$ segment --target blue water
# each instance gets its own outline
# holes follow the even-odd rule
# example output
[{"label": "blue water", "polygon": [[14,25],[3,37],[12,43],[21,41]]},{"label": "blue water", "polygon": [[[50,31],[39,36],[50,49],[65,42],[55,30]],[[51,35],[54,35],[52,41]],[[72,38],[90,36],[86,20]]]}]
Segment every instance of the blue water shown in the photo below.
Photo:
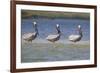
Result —
[{"label": "blue water", "polygon": [[[90,21],[89,20],[75,19],[51,19],[39,18],[34,20],[35,22],[36,20],[38,27],[39,34],[38,38],[44,39],[45,38],[50,34],[52,34],[57,33],[55,28],[56,24],[60,24],[60,28],[62,33],[61,39],[66,39],[69,35],[74,34],[78,34],[77,27],[79,25],[81,25],[83,33],[83,37],[82,40],[90,40]],[[22,35],[27,32],[34,32],[34,30],[32,22],[33,20],[31,19],[22,19],[22,23],[21,27],[22,31],[21,30],[22,34]]]},{"label": "blue water", "polygon": [[[81,42],[73,44],[74,43],[70,44],[66,43],[65,44],[63,43],[59,43],[53,44],[55,45],[46,42],[46,43],[39,42],[39,43],[34,42],[32,43],[26,43],[22,42],[21,47],[21,60],[22,64],[24,61],[24,63],[29,62],[39,62],[54,61],[75,60],[86,60],[90,59],[90,48],[89,43],[83,43],[83,45]],[[45,40],[45,39],[49,34],[53,34],[57,33],[55,28],[56,24],[60,24],[60,28],[62,33],[61,39],[59,40],[65,40],[63,39],[67,40],[68,36],[72,34],[78,34],[77,27],[79,25],[81,25],[83,33],[83,36],[81,41],[87,41],[89,42],[90,38],[90,22],[89,20],[75,19],[50,19],[38,18],[40,19],[35,19],[34,21],[36,21],[38,25],[39,36],[37,38],[44,40]],[[21,28],[22,36],[25,33],[30,32],[34,32],[34,30],[32,22],[33,20],[32,19],[22,19],[22,23]],[[53,46],[57,46],[56,48]],[[35,41],[37,41],[36,39]]]}]

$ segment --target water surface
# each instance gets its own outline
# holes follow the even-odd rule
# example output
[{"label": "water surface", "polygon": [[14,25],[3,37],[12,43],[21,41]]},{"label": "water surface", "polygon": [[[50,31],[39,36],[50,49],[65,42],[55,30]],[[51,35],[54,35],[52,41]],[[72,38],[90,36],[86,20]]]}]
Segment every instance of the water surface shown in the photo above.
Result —
[{"label": "water surface", "polygon": [[[89,43],[90,37],[90,24],[89,20],[75,19],[50,19],[41,18],[37,19],[33,19],[37,22],[39,32],[39,36],[31,43],[25,42],[27,41],[22,40],[21,53],[21,60],[22,64],[24,61],[24,63],[31,62],[39,62],[56,61],[61,61],[78,60],[86,60],[90,59],[90,41]],[[53,34],[57,33],[55,28],[56,24],[60,24],[60,28],[62,33],[60,40],[58,41],[54,44],[51,43],[45,39],[49,34]],[[22,35],[25,33],[30,32],[34,32],[34,30],[32,22],[34,20],[30,19],[30,18],[28,19],[22,19],[21,32],[22,32],[21,36]],[[69,41],[68,40],[68,36],[72,34],[78,34],[77,27],[79,25],[81,25],[83,33],[83,36],[81,41],[77,43],[73,43]]]}]

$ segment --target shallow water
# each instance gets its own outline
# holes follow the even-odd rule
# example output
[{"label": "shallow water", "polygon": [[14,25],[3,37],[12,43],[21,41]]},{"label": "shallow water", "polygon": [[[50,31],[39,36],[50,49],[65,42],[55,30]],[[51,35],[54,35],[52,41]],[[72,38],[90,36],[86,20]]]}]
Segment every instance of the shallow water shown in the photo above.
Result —
[{"label": "shallow water", "polygon": [[57,43],[54,44],[50,43],[33,43],[35,42],[31,43],[27,43],[27,41],[25,44],[25,41],[22,45],[21,54],[21,60],[22,64],[24,62],[41,62],[56,61],[61,61],[76,60],[86,60],[90,59],[90,51],[89,47],[90,49],[89,43],[87,44],[88,43],[84,44],[79,44],[75,43],[77,44],[69,43],[71,44]]},{"label": "shallow water", "polygon": [[[21,60],[22,64],[24,61],[25,63],[28,62],[39,62],[56,61],[60,61],[77,60],[86,60],[90,59],[90,46],[89,42],[90,38],[90,22],[89,20],[75,19],[46,19],[38,18],[40,19],[35,19],[36,23],[37,21],[38,27],[39,35],[35,40],[34,39],[32,43],[22,42],[21,55]],[[68,42],[68,36],[72,34],[78,34],[77,31],[77,26],[80,25],[81,25],[83,33],[83,36],[80,42],[78,43],[66,43],[67,40]],[[56,24],[60,24],[60,29],[62,33],[60,40],[58,41],[54,44],[51,43],[44,39],[50,34],[58,33],[57,32],[55,28]],[[21,31],[22,35],[25,33],[30,32],[34,32],[34,27],[33,29],[32,22],[34,20],[30,19],[22,19]],[[85,43],[85,41],[88,41],[88,43]],[[42,39],[43,41],[40,40]]]},{"label": "shallow water", "polygon": [[[85,41],[90,40],[90,21],[89,20],[75,19],[49,19],[39,18],[41,19],[37,19],[33,20],[36,21],[38,26],[37,26],[39,33],[38,39],[39,38],[45,39],[49,34],[53,34],[57,33],[56,28],[56,24],[59,24],[60,26],[61,34],[62,32],[61,39],[66,39],[69,35],[74,34],[78,34],[78,30],[77,26],[80,25],[81,25],[83,33],[83,37],[82,40],[87,40]],[[33,19],[22,19],[22,23],[21,28],[22,35],[25,33],[30,32],[34,32],[33,23],[32,25]]]}]

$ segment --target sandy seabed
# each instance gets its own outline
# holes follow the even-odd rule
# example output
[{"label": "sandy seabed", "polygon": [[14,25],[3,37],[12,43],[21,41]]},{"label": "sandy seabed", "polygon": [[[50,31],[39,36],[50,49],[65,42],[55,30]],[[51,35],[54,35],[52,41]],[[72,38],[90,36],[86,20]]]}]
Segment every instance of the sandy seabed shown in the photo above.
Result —
[{"label": "sandy seabed", "polygon": [[59,41],[55,43],[51,43],[47,41],[40,41],[42,40],[38,41],[36,40],[31,43],[31,42],[22,41],[21,50],[21,62],[24,63],[37,62],[41,62],[56,61],[62,61],[77,60],[86,60],[90,59],[90,42],[88,41],[82,41],[75,43],[63,41]]}]

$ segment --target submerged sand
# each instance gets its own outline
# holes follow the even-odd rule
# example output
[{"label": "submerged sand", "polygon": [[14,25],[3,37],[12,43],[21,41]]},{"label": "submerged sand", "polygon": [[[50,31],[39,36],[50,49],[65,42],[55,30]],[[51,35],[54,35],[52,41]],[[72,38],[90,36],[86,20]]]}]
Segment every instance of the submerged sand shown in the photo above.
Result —
[{"label": "submerged sand", "polygon": [[41,62],[56,61],[60,61],[75,60],[86,60],[90,59],[90,42],[88,41],[82,41],[75,43],[73,43],[68,41],[62,40],[64,41],[59,41],[55,43],[52,43],[45,40],[44,41],[42,40],[37,41],[39,40],[37,40],[32,41],[34,42],[30,42],[22,41],[21,52],[21,61],[22,63],[25,62],[23,63],[28,62]]}]

